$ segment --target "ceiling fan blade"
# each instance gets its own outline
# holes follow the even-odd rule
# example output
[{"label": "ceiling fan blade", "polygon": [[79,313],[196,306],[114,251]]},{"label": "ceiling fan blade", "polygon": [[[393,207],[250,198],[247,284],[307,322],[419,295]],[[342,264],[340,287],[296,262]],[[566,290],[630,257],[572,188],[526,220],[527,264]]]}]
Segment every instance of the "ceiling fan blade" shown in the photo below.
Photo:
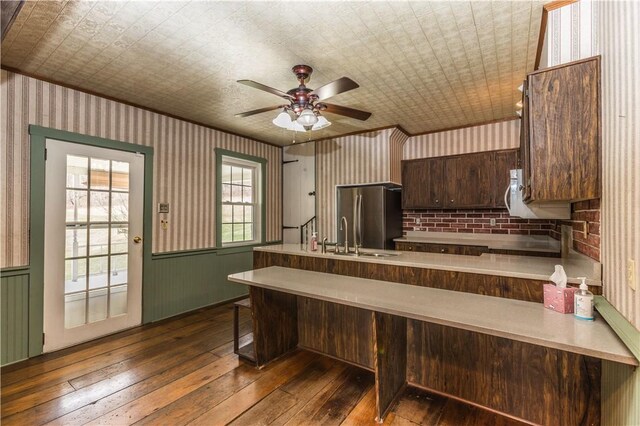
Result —
[{"label": "ceiling fan blade", "polygon": [[357,83],[347,77],[343,77],[322,86],[318,88],[310,93],[318,96],[318,100],[326,99],[336,95],[360,87]]},{"label": "ceiling fan blade", "polygon": [[278,106],[267,107],[249,111],[241,113],[235,114],[235,117],[246,117],[265,112],[279,109],[284,107],[282,105],[278,105]]},{"label": "ceiling fan blade", "polygon": [[372,114],[369,112],[364,111],[351,108],[338,105],[322,103],[327,107],[323,112],[327,112],[341,115],[353,118],[364,121],[368,119]]},{"label": "ceiling fan blade", "polygon": [[260,90],[267,92],[286,99],[294,99],[291,95],[279,90],[262,84],[251,80],[238,80],[237,82],[244,85]]}]

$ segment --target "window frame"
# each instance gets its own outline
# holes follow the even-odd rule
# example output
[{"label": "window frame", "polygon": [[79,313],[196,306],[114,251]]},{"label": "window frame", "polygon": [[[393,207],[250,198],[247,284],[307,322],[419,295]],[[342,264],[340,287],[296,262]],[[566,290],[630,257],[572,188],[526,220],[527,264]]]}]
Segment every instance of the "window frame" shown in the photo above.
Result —
[{"label": "window frame", "polygon": [[[216,247],[222,248],[248,246],[260,244],[264,244],[266,240],[266,190],[267,180],[266,178],[267,160],[263,158],[240,153],[219,148],[215,148],[216,164],[216,193],[215,197],[216,207]],[[222,166],[224,161],[234,162],[235,159],[237,166],[256,166],[257,188],[254,187],[254,193],[256,200],[254,203],[253,224],[254,230],[256,226],[256,218],[260,218],[253,240],[222,243]]]}]

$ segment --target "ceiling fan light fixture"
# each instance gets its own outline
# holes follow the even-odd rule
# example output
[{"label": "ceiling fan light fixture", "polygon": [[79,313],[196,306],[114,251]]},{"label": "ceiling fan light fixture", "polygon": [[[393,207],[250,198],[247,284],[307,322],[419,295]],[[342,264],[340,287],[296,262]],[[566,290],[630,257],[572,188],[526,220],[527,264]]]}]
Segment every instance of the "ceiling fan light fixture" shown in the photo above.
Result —
[{"label": "ceiling fan light fixture", "polygon": [[311,126],[315,125],[318,121],[318,118],[312,110],[308,108],[305,108],[300,114],[296,121],[302,126]]},{"label": "ceiling fan light fixture", "polygon": [[304,126],[303,126],[295,120],[291,120],[287,128],[287,130],[295,131],[300,132],[306,132],[306,130]]},{"label": "ceiling fan light fixture", "polygon": [[317,123],[313,125],[312,130],[319,130],[327,127],[331,125],[331,122],[330,122],[323,116],[319,114],[318,115],[317,117],[318,119]]},{"label": "ceiling fan light fixture", "polygon": [[272,119],[273,124],[274,124],[279,127],[283,128],[288,129],[292,122],[291,116],[289,114],[284,108],[273,121]]}]

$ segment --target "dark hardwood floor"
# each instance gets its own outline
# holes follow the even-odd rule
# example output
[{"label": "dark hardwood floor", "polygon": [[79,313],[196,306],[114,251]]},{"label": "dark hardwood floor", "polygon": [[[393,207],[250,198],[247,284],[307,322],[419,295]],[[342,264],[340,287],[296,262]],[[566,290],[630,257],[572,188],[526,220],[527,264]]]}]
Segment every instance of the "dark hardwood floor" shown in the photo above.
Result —
[{"label": "dark hardwood floor", "polygon": [[[133,329],[97,340],[2,368],[1,411],[3,425],[37,425],[44,424],[67,425],[94,424],[120,425],[131,424],[176,425],[186,424],[201,425],[285,425],[318,424],[337,425],[374,424],[375,400],[373,373],[307,351],[297,351],[277,361],[260,371],[241,361],[232,352],[232,305],[225,306],[203,309],[178,317]],[[399,425],[516,425],[514,421],[456,401],[409,387],[394,406],[384,423]],[[250,318],[245,309],[241,312],[241,330],[245,340],[250,338]]]}]

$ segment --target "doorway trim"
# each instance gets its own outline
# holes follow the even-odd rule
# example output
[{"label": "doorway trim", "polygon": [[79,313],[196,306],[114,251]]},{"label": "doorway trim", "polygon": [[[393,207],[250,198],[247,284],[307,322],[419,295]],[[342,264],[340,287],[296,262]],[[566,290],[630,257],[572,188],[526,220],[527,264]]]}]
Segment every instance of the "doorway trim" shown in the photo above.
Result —
[{"label": "doorway trim", "polygon": [[43,350],[44,284],[44,232],[45,210],[45,156],[46,138],[110,149],[144,154],[143,236],[143,254],[142,277],[142,308],[144,320],[145,288],[145,277],[150,277],[152,236],[153,188],[153,148],[145,146],[33,125],[29,125],[30,143],[30,193],[29,260],[29,334],[28,353],[30,357],[42,354]]}]

